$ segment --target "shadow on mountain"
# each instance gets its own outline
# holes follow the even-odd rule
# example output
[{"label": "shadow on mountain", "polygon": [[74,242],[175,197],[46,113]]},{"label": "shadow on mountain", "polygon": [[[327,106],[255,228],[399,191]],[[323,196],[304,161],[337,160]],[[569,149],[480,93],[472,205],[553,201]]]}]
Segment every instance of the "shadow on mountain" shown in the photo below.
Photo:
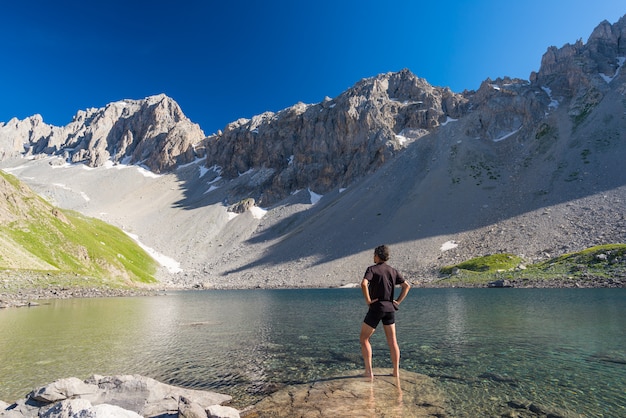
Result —
[{"label": "shadow on mountain", "polygon": [[[489,239],[472,243],[476,255],[505,251],[527,254],[547,250],[557,252],[575,247],[578,243],[589,246],[610,242],[622,242],[626,240],[624,216],[626,196],[626,172],[621,169],[621,156],[626,155],[626,143],[618,125],[601,123],[599,114],[572,138],[549,138],[550,144],[516,138],[500,142],[466,138],[451,145],[444,130],[413,143],[406,151],[372,175],[355,184],[344,192],[326,197],[306,211],[288,216],[267,229],[257,231],[245,244],[274,243],[265,250],[262,257],[253,262],[227,272],[234,273],[313,257],[323,264],[372,249],[382,243],[407,246],[406,252],[419,261],[422,246],[410,244],[420,240],[441,237],[440,246],[447,238],[467,234],[478,240],[481,235]],[[564,204],[565,212],[550,216],[551,207]],[[561,128],[571,129],[569,123],[562,123]],[[547,210],[543,217],[536,212],[542,210]]]}]

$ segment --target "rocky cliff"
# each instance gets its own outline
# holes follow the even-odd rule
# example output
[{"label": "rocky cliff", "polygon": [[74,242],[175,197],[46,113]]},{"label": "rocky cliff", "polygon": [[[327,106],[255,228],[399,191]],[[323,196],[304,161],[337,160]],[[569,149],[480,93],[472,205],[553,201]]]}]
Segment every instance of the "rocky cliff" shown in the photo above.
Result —
[{"label": "rocky cliff", "polygon": [[258,184],[246,191],[262,205],[271,205],[297,190],[309,188],[320,195],[338,187],[345,187],[357,179],[376,170],[411,142],[426,134],[450,118],[458,118],[467,112],[469,100],[444,88],[434,87],[406,70],[396,73],[389,73],[363,80],[336,98],[310,105],[300,103],[277,113],[268,112],[250,119],[241,119],[226,126],[223,132],[207,138],[207,166],[220,166],[223,177],[230,180],[251,169],[263,169],[267,173],[262,184]]},{"label": "rocky cliff", "polygon": [[157,95],[141,100],[124,100],[112,103],[101,109],[93,108],[79,111],[68,125],[60,128],[44,123],[40,115],[36,115],[21,121],[15,118],[6,123],[0,123],[0,159],[22,155],[28,156],[45,155],[61,155],[70,163],[83,163],[91,167],[99,167],[110,161],[114,163],[142,164],[157,173],[169,171],[178,165],[193,161],[197,156],[194,147],[204,139],[204,135],[199,126],[187,119],[176,102],[165,95]]}]

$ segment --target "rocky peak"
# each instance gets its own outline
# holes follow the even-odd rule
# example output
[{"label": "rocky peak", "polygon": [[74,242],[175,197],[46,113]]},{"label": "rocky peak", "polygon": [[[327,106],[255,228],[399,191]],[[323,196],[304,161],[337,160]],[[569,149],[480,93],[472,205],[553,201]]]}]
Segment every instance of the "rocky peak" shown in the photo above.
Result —
[{"label": "rocky peak", "polygon": [[580,40],[573,44],[565,44],[562,48],[550,47],[542,57],[540,69],[537,73],[531,73],[531,81],[535,84],[549,87],[555,94],[564,99],[575,98],[591,90],[600,92],[608,90],[607,84],[616,76],[619,69],[623,64],[623,57],[626,57],[626,15],[613,25],[606,21],[599,24],[591,34],[586,45]]},{"label": "rocky peak", "polygon": [[124,100],[108,104],[103,108],[94,108],[78,111],[70,123],[63,128],[45,124],[39,114],[21,121],[13,119],[6,124],[0,124],[0,157],[5,158],[21,154],[32,155],[38,154],[61,155],[69,161],[76,163],[84,163],[92,167],[98,167],[110,160],[114,163],[125,162],[132,164],[143,164],[156,173],[166,172],[181,164],[192,161],[195,157],[194,145],[200,143],[205,137],[200,127],[186,118],[179,106],[173,99],[161,94],[141,100]]},{"label": "rocky peak", "polygon": [[434,87],[407,70],[384,74],[362,80],[334,99],[327,98],[320,103],[307,105],[300,103],[276,113],[268,112],[250,119],[241,119],[228,125],[222,132],[207,139],[207,166],[221,166],[224,179],[231,179],[251,169],[264,170],[263,181],[238,190],[231,198],[235,201],[251,196],[263,205],[271,204],[287,196],[294,191],[309,188],[317,193],[323,193],[349,183],[381,166],[409,143],[424,135],[451,117],[457,117],[466,111],[467,101],[463,96],[442,88]]}]

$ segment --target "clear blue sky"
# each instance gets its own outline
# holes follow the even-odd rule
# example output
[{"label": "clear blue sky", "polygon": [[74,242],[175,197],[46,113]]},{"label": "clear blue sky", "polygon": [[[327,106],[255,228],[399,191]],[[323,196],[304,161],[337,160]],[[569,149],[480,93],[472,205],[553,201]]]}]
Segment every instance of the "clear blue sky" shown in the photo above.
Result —
[{"label": "clear blue sky", "polygon": [[48,124],[65,126],[78,110],[102,106],[124,98],[138,99],[163,92],[177,101],[188,118],[199,124],[208,136],[231,121],[268,111],[277,111],[299,102],[314,103],[336,96],[363,78],[406,68],[435,86],[447,86],[457,92],[476,88],[488,77],[512,76],[528,79],[531,71],[538,70],[543,53],[552,45],[559,47],[582,39],[585,43],[594,28],[604,19],[613,24],[626,13],[626,3],[622,0],[538,0],[516,1],[321,0],[313,1],[192,0],[164,1],[11,0],[0,2],[0,57],[0,121],[6,122],[13,117],[23,119],[39,112]]}]

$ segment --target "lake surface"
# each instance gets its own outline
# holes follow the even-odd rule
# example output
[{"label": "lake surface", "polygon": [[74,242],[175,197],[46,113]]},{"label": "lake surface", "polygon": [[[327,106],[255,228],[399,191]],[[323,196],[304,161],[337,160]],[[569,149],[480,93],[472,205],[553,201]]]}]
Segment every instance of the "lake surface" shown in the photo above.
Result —
[{"label": "lake surface", "polygon": [[[171,384],[232,394],[236,408],[248,405],[286,384],[299,384],[362,368],[358,335],[366,309],[359,289],[318,289],[314,290],[255,290],[179,292],[153,297],[55,300],[39,307],[0,310],[0,399],[9,402],[22,397],[34,388],[60,378],[75,376],[85,378],[92,374],[141,374]],[[626,409],[626,289],[412,289],[397,315],[398,340],[402,351],[401,368],[434,377],[447,396],[450,416],[488,416],[511,400],[526,399],[551,408],[558,408],[592,417],[625,417]],[[373,336],[374,367],[392,367],[382,328]]]}]

